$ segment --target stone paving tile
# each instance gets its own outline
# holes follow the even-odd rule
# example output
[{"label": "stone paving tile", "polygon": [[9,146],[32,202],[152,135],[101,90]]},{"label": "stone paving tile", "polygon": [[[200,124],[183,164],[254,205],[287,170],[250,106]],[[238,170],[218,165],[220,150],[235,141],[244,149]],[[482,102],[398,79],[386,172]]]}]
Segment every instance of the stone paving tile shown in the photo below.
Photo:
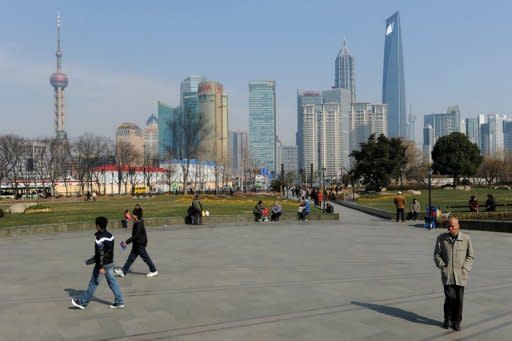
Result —
[{"label": "stone paving tile", "polygon": [[[203,228],[172,230],[150,227],[148,250],[160,273],[156,278],[146,278],[147,266],[139,259],[133,264],[131,273],[119,281],[126,300],[126,309],[112,311],[108,307],[114,297],[103,280],[94,298],[85,311],[70,308],[70,299],[86,288],[92,269],[82,263],[93,251],[92,231],[16,237],[0,239],[0,271],[3,275],[0,296],[0,340],[99,340],[103,339],[192,340],[455,340],[508,340],[512,334],[512,265],[509,261],[512,235],[471,230],[476,254],[476,261],[466,292],[463,330],[458,333],[441,329],[443,293],[438,270],[433,266],[432,253],[435,239],[440,232],[382,220],[338,207],[342,215],[341,222],[211,225]],[[119,267],[128,255],[116,248],[115,260]],[[117,241],[127,238],[129,230],[114,230]]]}]

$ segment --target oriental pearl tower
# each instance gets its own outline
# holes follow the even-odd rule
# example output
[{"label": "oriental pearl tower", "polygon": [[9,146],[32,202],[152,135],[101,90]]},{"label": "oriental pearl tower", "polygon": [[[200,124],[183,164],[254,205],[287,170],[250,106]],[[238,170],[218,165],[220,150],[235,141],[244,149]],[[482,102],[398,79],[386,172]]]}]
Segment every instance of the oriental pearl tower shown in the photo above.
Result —
[{"label": "oriental pearl tower", "polygon": [[56,72],[51,75],[50,79],[50,83],[54,89],[54,108],[55,130],[56,138],[62,140],[67,139],[67,135],[64,129],[64,89],[68,84],[68,78],[61,70],[61,65],[62,55],[60,35],[60,28],[61,20],[60,11],[57,11],[57,48],[56,52],[57,62],[57,68]]}]

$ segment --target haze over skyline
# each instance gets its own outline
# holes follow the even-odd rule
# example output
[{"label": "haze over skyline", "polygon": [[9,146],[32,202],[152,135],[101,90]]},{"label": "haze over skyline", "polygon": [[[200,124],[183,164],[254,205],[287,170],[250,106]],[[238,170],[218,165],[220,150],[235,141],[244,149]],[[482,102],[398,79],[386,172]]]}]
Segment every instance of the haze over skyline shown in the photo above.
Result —
[{"label": "haze over skyline", "polygon": [[149,115],[156,112],[158,99],[174,106],[179,104],[179,82],[191,74],[199,74],[223,84],[229,96],[229,122],[231,130],[248,128],[248,81],[253,80],[276,80],[277,132],[284,144],[295,144],[297,107],[296,89],[326,90],[334,85],[334,60],[345,38],[355,61],[357,101],[381,102],[382,73],[385,19],[399,9],[401,18],[407,104],[417,116],[417,135],[420,139],[424,114],[443,112],[451,105],[459,104],[463,118],[483,113],[510,114],[506,99],[511,90],[512,69],[507,65],[512,58],[512,47],[503,40],[511,32],[509,21],[512,5],[496,1],[476,3],[457,1],[448,4],[437,0],[421,4],[404,1],[363,1],[356,3],[323,0],[313,3],[268,0],[244,3],[232,0],[185,2],[154,1],[145,4],[125,1],[74,3],[59,1],[23,1],[2,4],[0,28],[5,33],[0,40],[0,83],[3,95],[0,102],[1,134],[14,133],[27,137],[53,136],[53,91],[48,79],[56,68],[56,8],[62,12],[62,70],[69,76],[69,84],[65,91],[65,131],[72,138],[88,132],[112,138],[118,125],[126,120],[142,126]]}]

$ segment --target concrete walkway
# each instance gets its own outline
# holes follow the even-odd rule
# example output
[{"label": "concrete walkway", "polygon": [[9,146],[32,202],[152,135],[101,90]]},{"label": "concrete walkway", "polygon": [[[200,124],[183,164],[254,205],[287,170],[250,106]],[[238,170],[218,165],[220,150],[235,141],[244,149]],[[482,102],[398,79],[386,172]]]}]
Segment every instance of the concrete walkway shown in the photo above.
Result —
[{"label": "concrete walkway", "polygon": [[[92,268],[84,265],[82,261],[93,253],[92,232],[76,232],[0,239],[1,275],[0,308],[0,340],[88,340],[109,339],[132,340],[438,340],[510,340],[512,333],[512,265],[510,258],[512,234],[472,231],[476,260],[466,292],[462,332],[441,329],[443,296],[440,276],[432,261],[434,240],[440,231],[428,231],[408,224],[385,221],[338,206],[342,217],[340,222],[221,225],[176,230],[150,229],[148,250],[161,274],[153,279],[143,276],[148,270],[139,258],[132,267],[132,272],[119,281],[127,302],[124,310],[111,310],[107,307],[113,297],[105,282],[101,283],[94,299],[84,311],[70,307],[70,298],[86,289]],[[116,263],[121,266],[128,254],[116,248]],[[128,230],[113,230],[118,241],[127,238]]]}]

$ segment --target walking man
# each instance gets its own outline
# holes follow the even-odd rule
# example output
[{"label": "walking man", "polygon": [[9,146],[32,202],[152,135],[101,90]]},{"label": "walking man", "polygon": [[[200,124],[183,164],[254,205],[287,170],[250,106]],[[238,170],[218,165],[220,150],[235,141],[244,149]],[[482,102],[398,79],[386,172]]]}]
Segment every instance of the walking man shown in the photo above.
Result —
[{"label": "walking man", "polygon": [[123,296],[114,274],[114,264],[113,260],[114,256],[114,238],[112,234],[106,230],[108,222],[107,218],[103,217],[97,217],[95,221],[96,225],[95,242],[95,252],[94,256],[86,261],[86,265],[95,264],[87,291],[79,297],[72,299],[72,304],[79,309],[85,309],[93,295],[96,289],[103,277],[106,277],[108,284],[114,295],[114,304],[110,305],[110,308],[114,309],[119,308],[124,308]]},{"label": "walking man", "polygon": [[464,288],[467,283],[469,273],[472,267],[474,260],[474,256],[471,238],[466,234],[459,231],[459,223],[457,218],[451,216],[448,220],[448,231],[438,236],[435,246],[434,255],[434,260],[436,265],[441,271],[441,277],[444,288],[445,297],[444,308],[444,317],[443,328],[447,329],[451,326],[456,331],[462,330],[460,325],[462,318]]},{"label": "walking man", "polygon": [[405,221],[404,213],[406,201],[401,191],[398,191],[397,195],[394,199],[394,203],[396,207],[396,220],[398,223],[399,219],[403,222]]},{"label": "walking man", "polygon": [[145,275],[148,277],[153,277],[158,275],[158,272],[155,266],[146,250],[148,240],[143,220],[142,219],[142,210],[133,209],[133,217],[134,221],[132,231],[132,236],[124,242],[121,242],[121,246],[125,247],[132,242],[132,249],[122,269],[115,269],[115,273],[120,277],[124,277],[137,257],[140,256],[144,262],[148,265],[150,272]]}]

